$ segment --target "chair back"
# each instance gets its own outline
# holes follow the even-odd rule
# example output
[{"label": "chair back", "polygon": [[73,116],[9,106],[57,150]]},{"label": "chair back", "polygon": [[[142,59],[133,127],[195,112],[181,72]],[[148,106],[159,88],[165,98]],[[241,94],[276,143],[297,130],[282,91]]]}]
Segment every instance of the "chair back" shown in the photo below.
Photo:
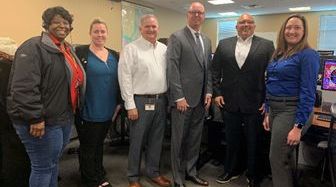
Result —
[{"label": "chair back", "polygon": [[331,114],[331,119],[330,123],[328,139],[329,157],[329,163],[331,178],[332,183],[333,187],[335,187],[336,175],[336,124],[335,126],[336,118],[336,103],[333,103],[331,106],[330,110]]}]

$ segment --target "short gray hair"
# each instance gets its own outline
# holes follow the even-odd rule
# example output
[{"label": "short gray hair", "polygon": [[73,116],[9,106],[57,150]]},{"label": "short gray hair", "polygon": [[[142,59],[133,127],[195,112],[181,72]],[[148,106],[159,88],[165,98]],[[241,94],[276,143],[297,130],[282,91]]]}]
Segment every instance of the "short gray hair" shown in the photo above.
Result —
[{"label": "short gray hair", "polygon": [[140,26],[142,26],[145,21],[146,20],[150,18],[154,18],[158,23],[157,17],[155,15],[151,14],[147,14],[143,15],[140,19]]}]

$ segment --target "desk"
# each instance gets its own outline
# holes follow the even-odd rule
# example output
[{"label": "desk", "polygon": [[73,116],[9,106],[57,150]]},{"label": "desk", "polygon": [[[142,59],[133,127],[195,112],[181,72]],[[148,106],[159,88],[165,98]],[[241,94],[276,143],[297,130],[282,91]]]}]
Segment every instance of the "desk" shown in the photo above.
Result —
[{"label": "desk", "polygon": [[319,113],[320,114],[325,114],[330,115],[330,112],[328,112],[322,111],[322,107],[314,107],[314,113],[312,123],[312,125],[325,128],[329,128],[330,124],[330,122],[326,121],[318,120],[317,118]]}]

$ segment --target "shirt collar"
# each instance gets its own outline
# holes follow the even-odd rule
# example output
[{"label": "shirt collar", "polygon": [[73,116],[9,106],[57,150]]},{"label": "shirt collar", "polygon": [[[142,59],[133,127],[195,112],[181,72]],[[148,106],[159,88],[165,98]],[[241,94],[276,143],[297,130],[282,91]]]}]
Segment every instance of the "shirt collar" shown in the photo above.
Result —
[{"label": "shirt collar", "polygon": [[141,36],[140,39],[140,41],[141,39],[143,43],[147,46],[152,47],[156,47],[158,43],[158,41],[157,41],[153,44]]},{"label": "shirt collar", "polygon": [[201,33],[201,30],[197,31],[196,31],[193,29],[188,25],[187,26],[193,35],[194,37],[195,35],[195,33]]},{"label": "shirt collar", "polygon": [[51,34],[48,33],[48,35],[56,46],[60,47],[61,43],[56,37]]},{"label": "shirt collar", "polygon": [[244,40],[238,35],[237,36],[238,40],[241,42],[251,42],[254,35],[252,35]]},{"label": "shirt collar", "polygon": [[[47,33],[50,38],[55,45],[61,50],[63,50],[61,47],[61,43],[56,37],[51,34]],[[70,49],[67,45],[65,41],[63,44],[64,44],[64,48],[66,52],[70,53]]]}]

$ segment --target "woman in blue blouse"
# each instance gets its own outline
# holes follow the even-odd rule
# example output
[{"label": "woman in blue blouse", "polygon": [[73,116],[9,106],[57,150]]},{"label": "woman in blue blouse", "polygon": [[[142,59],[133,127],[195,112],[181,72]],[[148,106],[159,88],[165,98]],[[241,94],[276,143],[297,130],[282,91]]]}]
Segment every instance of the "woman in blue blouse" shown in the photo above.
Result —
[{"label": "woman in blue blouse", "polygon": [[81,181],[84,187],[100,187],[111,186],[105,177],[105,171],[103,165],[103,144],[111,123],[112,117],[116,109],[117,105],[121,99],[117,77],[117,64],[119,57],[118,53],[114,51],[104,47],[107,38],[108,32],[106,23],[98,19],[96,19],[91,23],[89,32],[91,39],[91,44],[77,47],[76,49],[76,53],[83,65],[87,76],[87,89],[85,95],[85,101],[84,106],[80,112],[80,121],[76,123],[76,126],[80,143],[80,150],[79,159],[81,174]]},{"label": "woman in blue blouse", "polygon": [[267,69],[266,96],[266,113],[263,124],[266,131],[271,130],[270,160],[272,171],[272,179],[274,187],[292,187],[295,181],[293,176],[294,172],[295,160],[294,151],[299,142],[301,137],[302,127],[306,124],[313,109],[315,98],[316,85],[319,66],[319,56],[317,52],[310,47],[307,41],[308,33],[306,19],[300,15],[295,14],[288,17],[282,26],[278,36],[277,47],[273,55],[272,60]]}]

